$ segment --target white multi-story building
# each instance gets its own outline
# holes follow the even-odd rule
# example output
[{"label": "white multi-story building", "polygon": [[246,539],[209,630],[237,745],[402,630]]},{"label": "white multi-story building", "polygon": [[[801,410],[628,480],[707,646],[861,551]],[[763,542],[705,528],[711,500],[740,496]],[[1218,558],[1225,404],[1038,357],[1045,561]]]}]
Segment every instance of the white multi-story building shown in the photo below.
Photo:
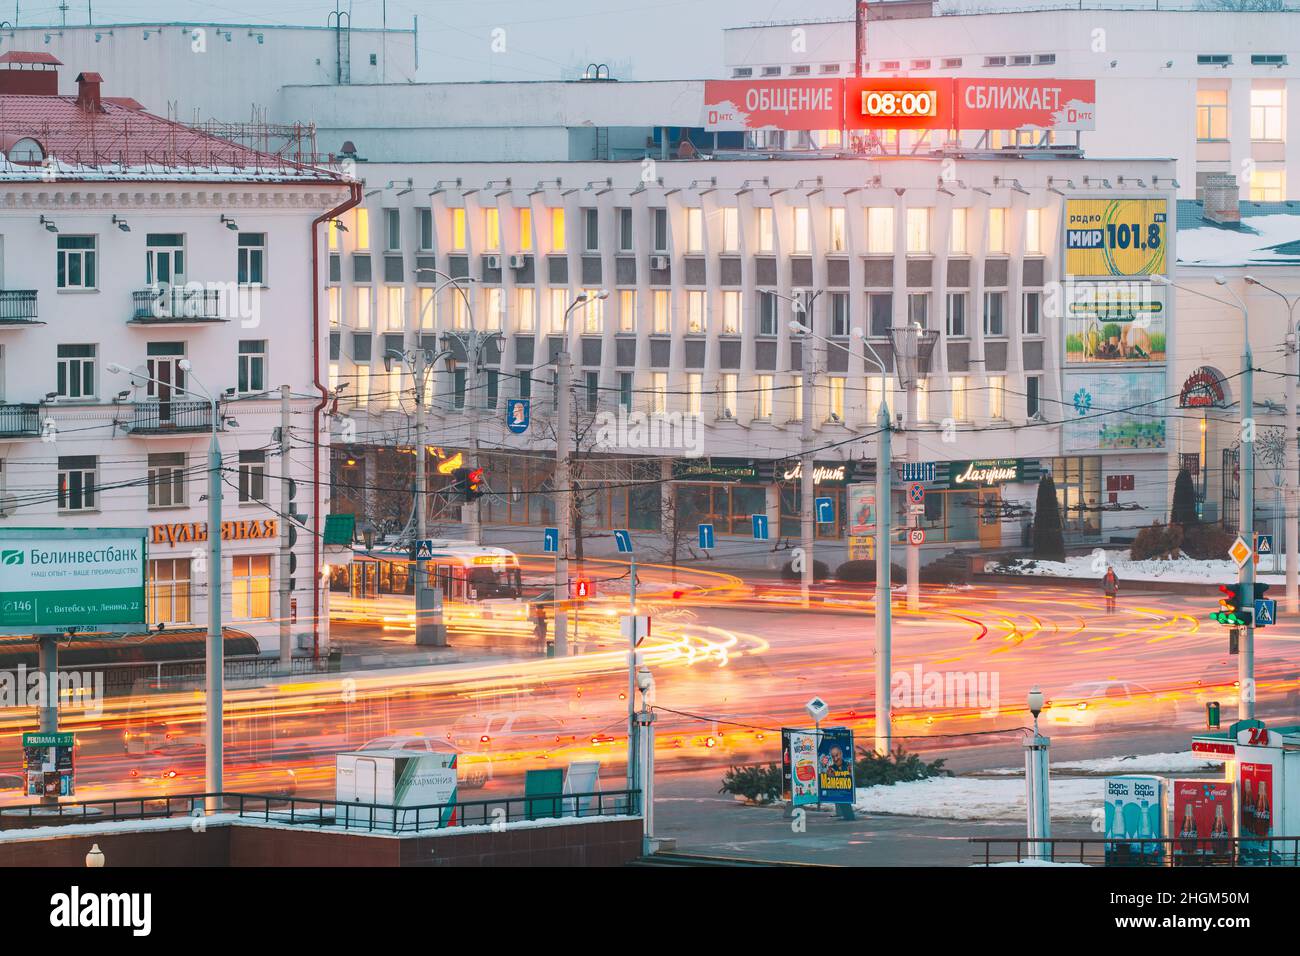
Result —
[{"label": "white multi-story building", "polygon": [[[280,618],[291,618],[293,639],[322,648],[327,631],[315,629],[320,530],[324,517],[328,430],[320,429],[325,359],[314,346],[324,340],[311,288],[325,232],[313,222],[351,199],[355,192],[338,175],[281,161],[151,115],[130,102],[103,94],[99,73],[81,73],[75,95],[58,95],[57,61],[45,54],[9,54],[0,59],[0,379],[0,523],[10,527],[145,527],[149,529],[149,623],[173,627],[203,624],[214,574],[204,566],[206,533],[222,533],[223,620],[257,638],[264,651],[278,646]],[[280,506],[281,476],[297,483],[290,510],[304,518],[297,531],[294,584],[287,607],[281,598],[281,541],[287,543],[289,523]],[[223,455],[223,520],[221,529],[207,528],[207,448],[215,427]],[[285,460],[272,433],[286,423],[292,449]],[[288,415],[282,415],[281,386],[289,386]],[[216,423],[208,396],[219,402]]]},{"label": "white multi-story building", "polygon": [[[939,11],[939,5],[922,0],[896,0],[869,5],[863,77],[1009,76],[1096,80],[1097,129],[1082,133],[1083,148],[1093,158],[1158,156],[1176,159],[1180,198],[1201,198],[1205,178],[1214,173],[1236,174],[1250,200],[1271,201],[1300,198],[1300,63],[1289,60],[1300,41],[1300,12],[1187,9],[1108,9],[1108,4],[1046,4],[1030,9]],[[731,28],[724,32],[725,75],[740,78],[853,76],[855,55],[855,23],[848,21],[792,21]],[[1001,130],[992,132],[985,144],[1000,149],[1030,144],[1042,134]],[[900,147],[906,153],[916,138],[904,131]]]}]

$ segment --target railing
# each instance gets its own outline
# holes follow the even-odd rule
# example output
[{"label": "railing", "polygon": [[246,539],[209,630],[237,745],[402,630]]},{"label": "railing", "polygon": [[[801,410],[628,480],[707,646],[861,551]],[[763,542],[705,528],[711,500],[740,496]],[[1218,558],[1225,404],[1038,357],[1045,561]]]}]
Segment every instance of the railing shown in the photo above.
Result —
[{"label": "railing", "polygon": [[1110,839],[1102,838],[1054,838],[1050,839],[971,837],[970,842],[975,845],[976,866],[1044,859],[1057,863],[1133,868],[1183,867],[1300,866],[1300,837],[1225,837],[1211,838]]},{"label": "railing", "polygon": [[192,288],[176,284],[133,291],[134,308],[131,321],[143,323],[155,322],[164,323],[199,321],[224,321],[228,319],[228,313],[221,289]]},{"label": "railing", "polygon": [[200,814],[209,797],[214,797],[221,813],[232,813],[239,818],[297,826],[329,826],[357,832],[401,833],[540,820],[639,815],[640,790],[615,790],[591,793],[521,796],[406,807],[370,803],[226,792],[120,798],[4,807],[4,815],[43,822],[54,816],[60,823],[97,822],[187,817]]},{"label": "railing", "polygon": [[131,408],[131,417],[124,425],[127,430],[133,433],[167,433],[210,430],[212,426],[212,407],[208,402],[188,400],[182,401],[152,401],[135,403]]},{"label": "railing", "polygon": [[34,323],[37,319],[37,298],[38,294],[36,290],[0,290],[0,323]]},{"label": "railing", "polygon": [[40,417],[40,406],[33,404],[0,404],[0,437],[29,436],[40,434],[41,430]]}]

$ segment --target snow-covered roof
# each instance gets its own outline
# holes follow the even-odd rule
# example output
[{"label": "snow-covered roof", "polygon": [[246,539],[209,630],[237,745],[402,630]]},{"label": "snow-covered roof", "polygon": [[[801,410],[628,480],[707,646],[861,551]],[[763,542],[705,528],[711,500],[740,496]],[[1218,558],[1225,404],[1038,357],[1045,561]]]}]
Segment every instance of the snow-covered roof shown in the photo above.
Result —
[{"label": "snow-covered roof", "polygon": [[1216,223],[1204,218],[1203,202],[1179,199],[1177,206],[1177,259],[1180,264],[1218,266],[1267,265],[1300,265],[1300,202],[1240,202],[1240,223]]}]

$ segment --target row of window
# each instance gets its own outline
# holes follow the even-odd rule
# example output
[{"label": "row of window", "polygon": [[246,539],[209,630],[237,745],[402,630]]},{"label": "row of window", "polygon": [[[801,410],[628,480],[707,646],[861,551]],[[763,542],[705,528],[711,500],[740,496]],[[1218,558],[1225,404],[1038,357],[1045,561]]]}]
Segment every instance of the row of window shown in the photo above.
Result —
[{"label": "row of window", "polygon": [[[99,237],[95,234],[59,234],[56,238],[56,279],[58,289],[90,291],[99,289]],[[185,234],[181,233],[151,233],[146,235],[146,285],[184,285],[187,273]],[[242,285],[263,286],[267,281],[267,234],[240,232],[237,241],[237,282]]]},{"label": "row of window", "polygon": [[[689,335],[707,335],[715,325],[719,335],[736,336],[744,334],[743,292],[730,289],[718,291],[714,301],[706,289],[685,290],[685,332]],[[481,296],[475,324],[481,330],[529,333],[537,330],[537,289],[524,287],[514,289],[513,325],[507,310],[505,289],[491,287],[467,292],[470,301]],[[636,333],[637,290],[617,289],[609,300],[597,299],[595,289],[585,291],[587,298],[569,319],[585,334],[598,335],[606,329],[606,320],[615,321],[618,333]],[[417,328],[425,330],[471,328],[466,300],[458,294],[451,297],[451,319],[440,326],[438,309],[431,289],[420,289]],[[893,292],[875,291],[867,293],[865,305],[868,322],[865,333],[874,338],[887,338],[893,323]],[[1008,334],[1007,291],[997,290],[983,292],[983,335],[998,338]],[[782,323],[782,300],[774,292],[758,291],[754,308],[758,336],[776,336]],[[944,331],[952,337],[968,337],[969,291],[951,291],[945,294]],[[849,292],[836,291],[825,294],[830,336],[847,337],[853,332]],[[674,330],[670,290],[650,290],[650,334],[669,335]],[[382,328],[395,332],[408,328],[406,289],[399,287],[385,288],[386,309]],[[1023,292],[1020,313],[1022,334],[1041,335],[1041,292]],[[549,288],[549,334],[563,334],[570,301],[569,289]],[[907,322],[931,329],[931,292],[910,292],[906,299]],[[357,287],[352,328],[366,332],[374,327],[373,300],[370,287]],[[327,298],[330,326],[344,326],[342,289],[332,287]]]},{"label": "row of window", "polygon": [[[148,454],[146,478],[147,500],[149,508],[171,508],[189,504],[189,479],[200,472],[193,470],[186,452],[162,452]],[[93,512],[99,510],[99,458],[94,455],[60,456],[57,461],[57,506],[60,512]],[[263,503],[266,497],[266,452],[261,450],[239,451],[238,478],[238,501],[242,504]]]},{"label": "row of window", "polygon": [[[1283,142],[1285,138],[1285,90],[1279,87],[1271,88],[1252,88],[1250,92],[1249,115],[1249,135],[1253,142]],[[1201,142],[1224,142],[1230,139],[1229,90],[1201,88],[1196,92],[1196,121],[1197,139]]]},{"label": "row of window", "polygon": [[[101,385],[99,368],[100,358],[98,345],[94,343],[64,343],[56,345],[55,396],[62,399],[93,400],[99,396]],[[186,375],[182,365],[187,353],[186,342],[153,342],[146,345],[146,372],[150,380],[144,386],[147,397],[154,400],[169,400],[184,392]],[[258,394],[267,391],[267,339],[238,341],[236,360],[236,393],[240,395]],[[0,344],[0,400],[4,399],[4,346]]]},{"label": "row of window", "polygon": [[[150,559],[146,599],[149,623],[183,624],[192,623],[193,612],[191,559],[185,558]],[[227,584],[231,598],[231,619],[237,621],[269,620],[271,616],[271,577],[272,555],[236,555],[231,558],[232,568]]]},{"label": "row of window", "polygon": [[[895,250],[895,208],[888,206],[865,209],[866,254],[891,255]],[[932,207],[911,207],[905,211],[904,248],[909,254],[932,254]],[[808,256],[812,251],[814,211],[807,207],[790,208],[791,254]],[[947,251],[956,255],[968,255],[974,245],[969,208],[952,208]],[[988,253],[1008,253],[1007,207],[988,207],[984,237]],[[827,208],[827,253],[848,252],[848,210],[844,207]],[[720,253],[740,252],[740,214],[737,206],[718,209]],[[703,254],[705,250],[705,213],[701,207],[685,207],[684,253]],[[771,207],[756,207],[756,252],[774,253],[778,210]],[[482,253],[502,252],[499,208],[489,207],[479,210],[482,217]],[[583,208],[582,251],[596,254],[602,250],[599,209]],[[616,218],[616,250],[622,253],[634,252],[633,209],[624,207],[612,210]],[[651,249],[658,254],[669,252],[668,209],[658,207],[651,209]],[[451,208],[450,252],[464,252],[470,247],[466,207]],[[1025,253],[1042,254],[1042,209],[1028,208],[1024,224]],[[552,252],[562,253],[568,250],[566,209],[552,206],[548,211]],[[518,251],[526,253],[533,250],[532,209],[518,208]],[[387,252],[401,250],[400,210],[388,209],[383,211],[389,224]],[[420,243],[420,250],[433,251],[431,210],[421,210]],[[368,249],[368,209],[356,209],[357,249]],[[339,251],[337,221],[330,230],[331,250]]]},{"label": "row of window", "polygon": [[[1057,53],[987,55],[981,60],[985,68],[1052,65],[1057,62]],[[874,72],[893,73],[904,69],[917,70],[929,70],[935,68],[935,59],[921,58],[907,61],[899,60],[882,60],[876,62]],[[1288,56],[1284,53],[1272,54],[1250,54],[1251,66],[1281,67],[1288,64]],[[1197,65],[1225,67],[1233,64],[1233,54],[1198,54]],[[945,70],[962,68],[964,57],[944,57],[938,59],[938,69]],[[813,72],[812,64],[797,64],[789,67],[789,76],[807,76]],[[818,64],[818,72],[823,75],[837,75],[842,71],[841,63]],[[774,77],[783,75],[783,68],[777,64],[760,67],[761,77]],[[732,76],[736,78],[748,78],[754,75],[754,67],[733,67]],[[866,70],[871,70],[871,64],[865,64]]]}]

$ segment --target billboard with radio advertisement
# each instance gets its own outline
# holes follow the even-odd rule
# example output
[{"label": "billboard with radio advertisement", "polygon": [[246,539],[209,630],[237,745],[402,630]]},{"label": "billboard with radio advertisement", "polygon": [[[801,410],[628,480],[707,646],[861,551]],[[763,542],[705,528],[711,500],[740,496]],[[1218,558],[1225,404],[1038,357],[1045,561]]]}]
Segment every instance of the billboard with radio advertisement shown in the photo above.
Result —
[{"label": "billboard with radio advertisement", "polygon": [[61,628],[117,624],[144,624],[146,620],[145,589],[147,553],[147,530],[142,528],[114,529],[0,529],[0,629],[49,631]]},{"label": "billboard with radio advertisement", "polygon": [[1151,281],[1121,282],[1069,282],[1064,284],[1066,362],[1070,364],[1098,364],[1121,363],[1162,364],[1166,361],[1167,320],[1166,315],[1166,290]]},{"label": "billboard with radio advertisement", "polygon": [[840,128],[843,96],[843,81],[839,79],[818,79],[796,80],[775,79],[771,80],[705,80],[703,126],[711,131],[786,130],[828,130]]},{"label": "billboard with radio advertisement", "polygon": [[1162,275],[1166,273],[1166,249],[1168,234],[1167,200],[1163,198],[1068,198],[1066,202],[1065,231],[1065,274],[1072,277],[1112,277]]},{"label": "billboard with radio advertisement", "polygon": [[1095,81],[1083,79],[997,78],[959,79],[954,80],[953,107],[956,128],[970,130],[1027,130],[1078,131],[1095,129]]},{"label": "billboard with radio advertisement", "polygon": [[888,78],[852,79],[844,81],[844,128],[849,129],[913,129],[946,130],[954,127],[953,100],[953,80],[945,78]]}]

